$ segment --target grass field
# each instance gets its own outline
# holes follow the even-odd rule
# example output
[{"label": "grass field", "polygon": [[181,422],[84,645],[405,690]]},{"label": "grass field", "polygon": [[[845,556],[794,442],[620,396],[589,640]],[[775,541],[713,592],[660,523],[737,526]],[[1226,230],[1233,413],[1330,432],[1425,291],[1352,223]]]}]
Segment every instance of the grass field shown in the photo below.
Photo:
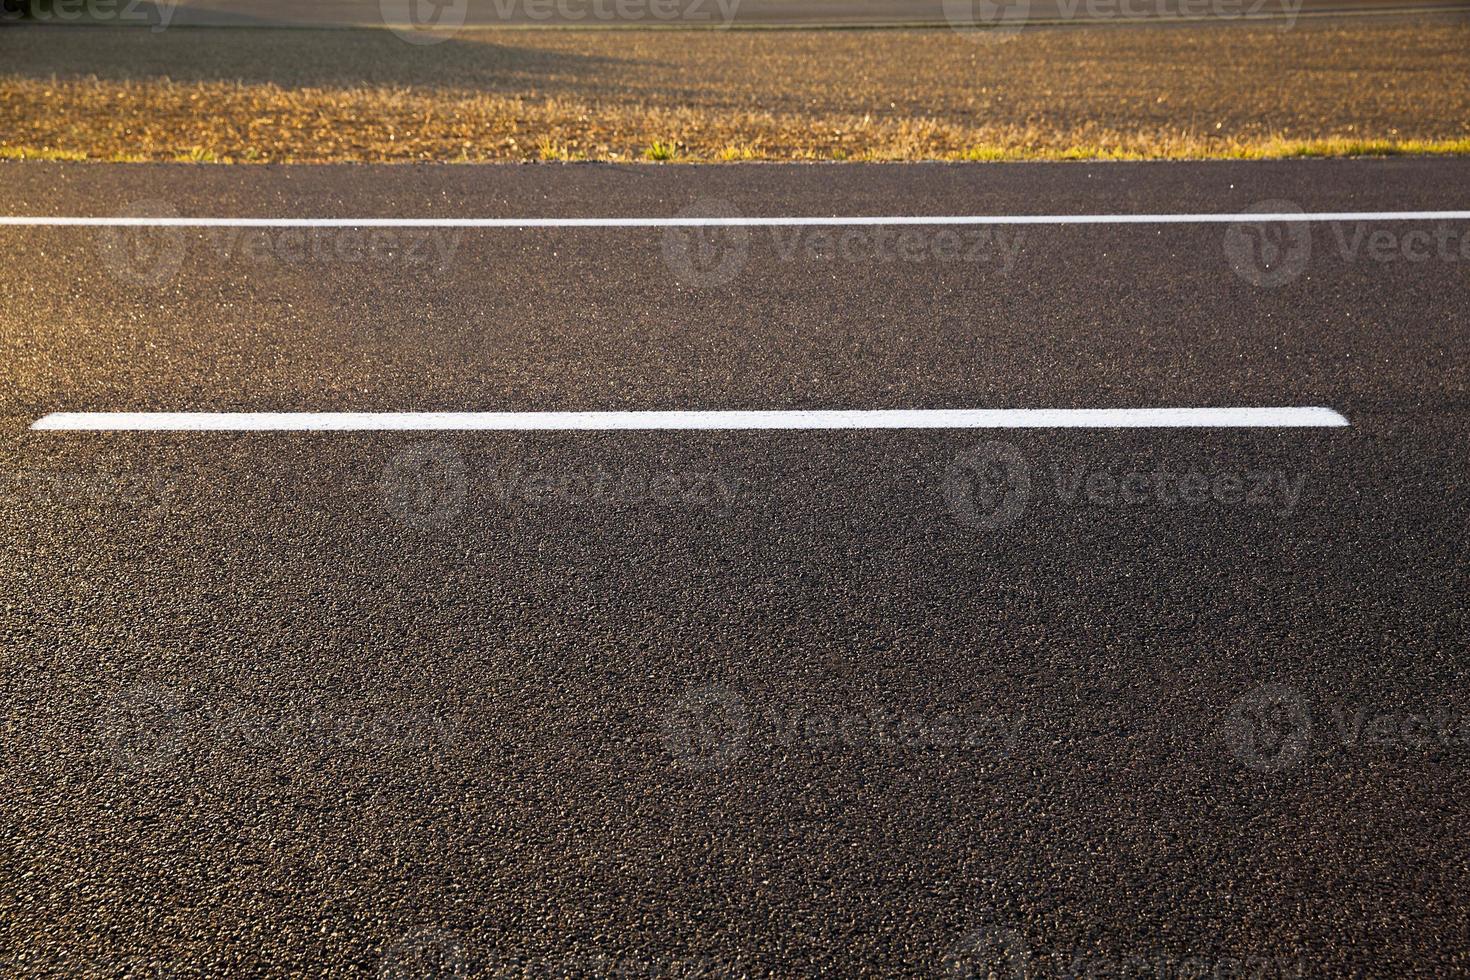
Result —
[{"label": "grass field", "polygon": [[1179,158],[1470,152],[1470,24],[1433,20],[1424,23],[1348,21],[1276,26],[1036,29],[999,42],[943,31],[632,32],[470,31],[433,48],[408,46],[387,31],[43,29],[10,26],[0,31],[0,157],[224,162],[626,160],[660,161]]}]

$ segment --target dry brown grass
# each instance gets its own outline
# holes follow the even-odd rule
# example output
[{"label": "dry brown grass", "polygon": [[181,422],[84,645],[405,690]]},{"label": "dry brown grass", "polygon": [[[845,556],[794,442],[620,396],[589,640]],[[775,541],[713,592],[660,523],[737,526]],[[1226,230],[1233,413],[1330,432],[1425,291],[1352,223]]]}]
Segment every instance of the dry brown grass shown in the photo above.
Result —
[{"label": "dry brown grass", "polygon": [[1173,158],[1386,152],[1470,152],[1470,25],[1361,23],[1267,27],[1036,30],[997,44],[943,31],[686,33],[470,32],[438,48],[411,48],[382,31],[9,31],[0,36],[0,156],[223,161],[351,161],[601,159],[738,160],[1120,158]]}]

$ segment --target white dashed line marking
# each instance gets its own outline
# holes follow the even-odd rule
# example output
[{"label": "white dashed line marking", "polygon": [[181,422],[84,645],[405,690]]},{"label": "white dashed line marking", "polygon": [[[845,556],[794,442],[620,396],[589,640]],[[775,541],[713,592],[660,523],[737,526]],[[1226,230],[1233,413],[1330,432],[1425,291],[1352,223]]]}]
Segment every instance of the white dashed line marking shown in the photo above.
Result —
[{"label": "white dashed line marking", "polygon": [[43,431],[599,431],[708,430],[990,429],[1101,428],[1272,428],[1349,426],[1347,419],[1328,407],[1199,408],[874,410],[523,412],[298,412],[276,413],[122,412],[51,413],[30,426]]}]

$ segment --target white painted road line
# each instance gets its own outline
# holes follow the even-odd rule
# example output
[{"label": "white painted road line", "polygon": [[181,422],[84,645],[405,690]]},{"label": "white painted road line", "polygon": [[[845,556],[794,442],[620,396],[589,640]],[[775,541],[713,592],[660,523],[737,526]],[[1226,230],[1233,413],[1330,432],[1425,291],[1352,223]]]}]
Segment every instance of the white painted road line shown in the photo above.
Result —
[{"label": "white painted road line", "polygon": [[1205,223],[1357,222],[1470,220],[1470,210],[1298,213],[1022,215],[845,216],[817,217],[506,218],[246,218],[170,217],[0,216],[0,226],[160,227],[227,228],[627,228],[802,226],[848,227],[853,226],[1194,224]]},{"label": "white painted road line", "polygon": [[688,411],[556,412],[299,412],[277,413],[111,412],[53,413],[35,422],[30,429],[48,431],[554,431],[936,429],[1157,428],[1268,428],[1349,426],[1348,420],[1333,409],[1320,407],[1241,407],[1233,408],[1152,408],[1106,409]]}]

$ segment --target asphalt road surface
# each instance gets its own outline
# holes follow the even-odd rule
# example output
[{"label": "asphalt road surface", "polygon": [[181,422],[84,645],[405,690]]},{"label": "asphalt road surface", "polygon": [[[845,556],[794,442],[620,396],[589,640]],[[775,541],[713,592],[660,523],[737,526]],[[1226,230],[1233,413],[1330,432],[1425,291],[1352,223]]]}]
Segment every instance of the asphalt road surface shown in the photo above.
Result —
[{"label": "asphalt road surface", "polygon": [[[6,722],[0,784],[0,971],[7,976],[1456,976],[1469,970],[1470,696],[1466,690],[1470,221],[1383,220],[1285,225],[1172,224],[802,228],[268,229],[0,227],[0,630]],[[675,167],[224,167],[13,164],[0,168],[0,214],[310,217],[1083,214],[1464,210],[1470,161],[1256,163]],[[1323,405],[1350,427],[1285,429],[692,432],[101,433],[30,431],[49,412],[1086,408]]]},{"label": "asphalt road surface", "polygon": [[1470,7],[1462,0],[999,0],[657,0],[314,0],[182,0],[176,4],[134,0],[73,0],[58,11],[42,7],[37,19],[56,24],[93,22],[142,26],[373,26],[390,25],[443,28],[501,26],[812,26],[957,25],[961,27],[1015,27],[1018,23],[1173,22],[1233,23],[1249,17],[1282,20],[1321,16],[1464,14]]}]

